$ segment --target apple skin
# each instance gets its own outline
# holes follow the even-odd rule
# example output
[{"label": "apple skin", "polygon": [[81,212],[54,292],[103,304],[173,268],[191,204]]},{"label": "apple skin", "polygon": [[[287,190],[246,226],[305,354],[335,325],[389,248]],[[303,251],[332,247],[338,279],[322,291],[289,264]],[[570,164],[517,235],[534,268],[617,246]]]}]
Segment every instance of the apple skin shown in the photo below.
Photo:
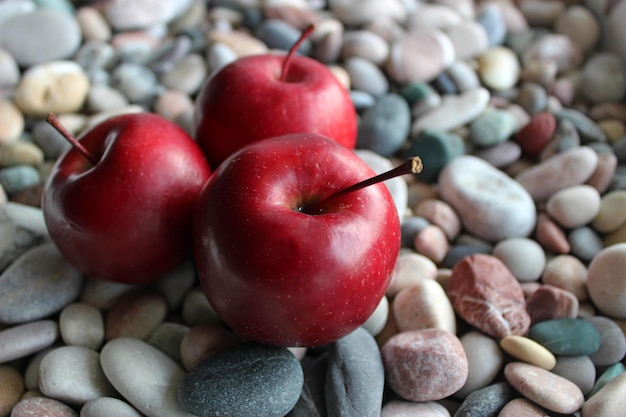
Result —
[{"label": "apple skin", "polygon": [[355,147],[357,136],[357,115],[348,91],[324,65],[308,57],[297,55],[292,55],[285,82],[280,80],[281,69],[285,54],[265,54],[240,58],[224,67],[205,82],[196,99],[194,116],[195,138],[203,149],[212,168],[216,169],[221,162],[238,149],[249,143],[290,133],[314,133],[326,136],[351,149]]},{"label": "apple skin", "polygon": [[[292,134],[251,143],[230,156],[210,178],[199,196],[194,214],[194,256],[200,281],[210,303],[224,322],[238,333],[262,343],[283,346],[316,346],[330,343],[354,330],[370,317],[386,290],[400,249],[400,224],[392,197],[384,184],[380,183],[321,202],[335,192],[376,174],[354,152],[330,139],[314,134]],[[324,214],[307,214],[316,201]]]},{"label": "apple skin", "polygon": [[208,164],[200,148],[186,132],[173,123],[155,114],[142,113],[111,117],[83,134],[79,141],[99,161],[94,166],[77,149],[71,148],[57,161],[44,187],[42,202],[43,215],[51,237],[65,258],[86,276],[132,284],[138,284],[150,282],[192,256],[192,213],[196,198],[211,174]]}]

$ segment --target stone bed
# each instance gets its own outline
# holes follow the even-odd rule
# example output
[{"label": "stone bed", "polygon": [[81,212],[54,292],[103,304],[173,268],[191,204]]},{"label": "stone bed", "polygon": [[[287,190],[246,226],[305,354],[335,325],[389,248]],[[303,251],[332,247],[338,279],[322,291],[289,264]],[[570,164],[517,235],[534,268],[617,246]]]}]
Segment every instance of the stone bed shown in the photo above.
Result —
[{"label": "stone bed", "polygon": [[[618,417],[626,411],[626,274],[626,0],[221,0],[101,0],[72,2],[60,0],[0,0],[0,417],[51,416],[116,417],[235,416],[545,416]],[[52,111],[75,136],[114,114],[150,111],[173,121],[193,135],[194,99],[207,77],[238,57],[289,48],[311,22],[316,30],[299,51],[326,64],[350,93],[360,118],[357,154],[379,173],[416,154],[424,161],[424,172],[387,182],[402,222],[402,247],[390,285],[376,312],[360,329],[327,347],[286,349],[245,342],[220,322],[202,292],[191,260],[149,285],[126,285],[83,276],[64,260],[49,237],[40,206],[43,184],[55,162],[70,146],[44,119]]]}]

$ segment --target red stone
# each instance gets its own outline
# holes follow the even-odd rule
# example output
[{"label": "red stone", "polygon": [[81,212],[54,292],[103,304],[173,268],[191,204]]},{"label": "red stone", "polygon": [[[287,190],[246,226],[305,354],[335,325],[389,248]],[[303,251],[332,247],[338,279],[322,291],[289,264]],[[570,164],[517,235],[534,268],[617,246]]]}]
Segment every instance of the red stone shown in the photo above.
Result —
[{"label": "red stone", "polygon": [[574,294],[563,289],[550,285],[542,285],[529,296],[526,302],[526,309],[531,319],[531,325],[541,321],[560,318],[575,318],[578,313],[579,304],[578,300]]},{"label": "red stone", "polygon": [[556,119],[552,113],[548,112],[541,112],[534,115],[528,123],[514,135],[514,139],[521,147],[523,154],[533,159],[538,158],[541,153],[551,140],[556,129],[557,124]]},{"label": "red stone", "polygon": [[523,290],[520,284],[503,262],[491,255],[481,254],[475,254],[467,257],[458,262],[453,269],[447,285],[447,292],[455,310],[465,321],[493,337],[500,338],[510,335],[525,335],[530,325],[530,318],[526,310],[526,304]]}]

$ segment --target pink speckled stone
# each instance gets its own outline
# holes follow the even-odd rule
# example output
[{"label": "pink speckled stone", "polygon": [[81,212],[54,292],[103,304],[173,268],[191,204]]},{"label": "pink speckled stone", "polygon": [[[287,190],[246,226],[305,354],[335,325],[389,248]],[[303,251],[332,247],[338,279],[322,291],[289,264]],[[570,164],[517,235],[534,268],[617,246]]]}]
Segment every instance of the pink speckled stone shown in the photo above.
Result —
[{"label": "pink speckled stone", "polygon": [[449,411],[442,405],[436,402],[414,402],[395,400],[385,404],[382,409],[381,417],[450,417]]},{"label": "pink speckled stone", "polygon": [[60,402],[53,399],[42,397],[32,397],[21,400],[14,408],[11,413],[11,417],[40,417],[44,416],[49,417],[78,417],[78,414],[68,406]]},{"label": "pink speckled stone", "polygon": [[454,267],[446,288],[449,297],[456,312],[467,322],[491,336],[500,338],[510,335],[524,335],[528,330],[530,323],[530,318],[525,308],[525,297],[519,282],[502,262],[493,255],[477,254],[465,258],[458,262]]},{"label": "pink speckled stone", "polygon": [[381,353],[389,386],[401,397],[407,400],[419,402],[433,401],[448,397],[463,387],[468,375],[468,361],[460,340],[452,333],[439,329],[420,330],[403,332],[392,337],[382,346]]}]

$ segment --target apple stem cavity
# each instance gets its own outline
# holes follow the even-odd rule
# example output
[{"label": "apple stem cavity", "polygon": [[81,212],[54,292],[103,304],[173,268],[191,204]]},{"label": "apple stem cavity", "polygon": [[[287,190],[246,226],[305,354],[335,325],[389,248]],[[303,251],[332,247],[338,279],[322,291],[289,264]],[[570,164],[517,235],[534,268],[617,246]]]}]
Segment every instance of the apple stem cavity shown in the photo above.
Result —
[{"label": "apple stem cavity", "polygon": [[65,138],[72,146],[74,148],[82,154],[91,164],[95,165],[97,164],[97,160],[76,138],[62,125],[54,113],[49,113],[47,117],[47,122]]},{"label": "apple stem cavity", "polygon": [[294,55],[301,45],[312,33],[314,29],[314,25],[310,24],[302,33],[300,37],[296,42],[291,48],[288,53],[283,62],[280,75],[279,80],[284,82],[287,81],[287,77],[290,64]]}]

